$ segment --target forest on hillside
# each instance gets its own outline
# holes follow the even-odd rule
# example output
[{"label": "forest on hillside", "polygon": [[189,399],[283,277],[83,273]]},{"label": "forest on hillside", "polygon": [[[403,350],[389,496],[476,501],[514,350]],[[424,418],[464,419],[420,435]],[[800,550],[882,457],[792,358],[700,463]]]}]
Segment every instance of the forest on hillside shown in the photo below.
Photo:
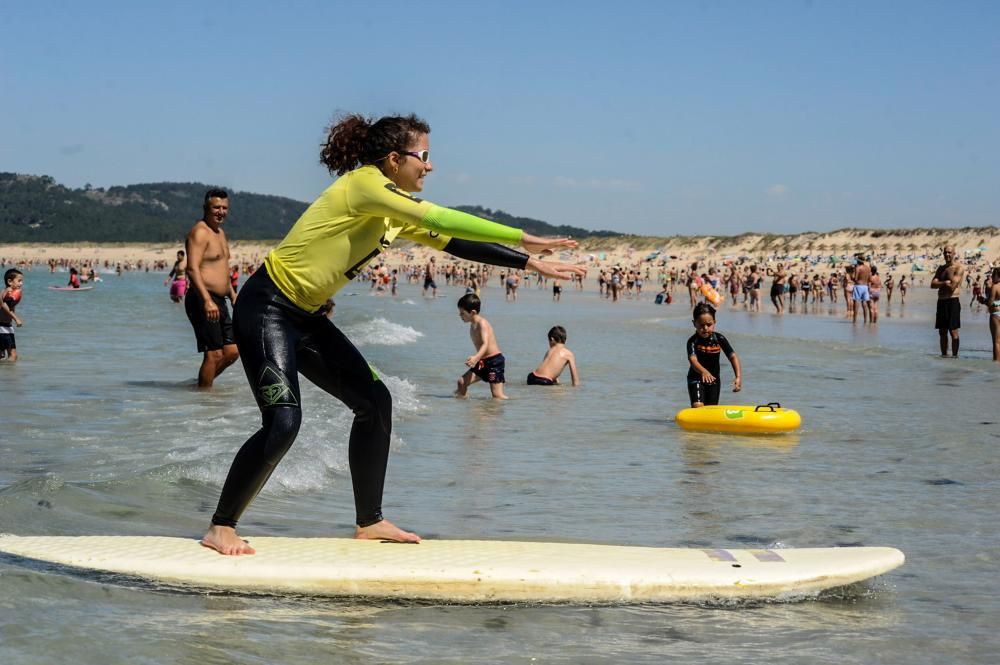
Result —
[{"label": "forest on hillside", "polygon": [[[182,241],[194,221],[201,217],[204,192],[211,186],[203,183],[184,183],[168,182],[97,188],[89,186],[75,189],[57,183],[52,177],[0,172],[0,240],[7,242],[65,243],[72,242],[136,242],[177,243]],[[230,193],[230,215],[226,224],[227,235],[234,240],[276,240],[282,238],[307,207],[307,203],[284,197],[236,191]],[[617,236],[622,234],[605,231],[596,232],[569,226],[554,226],[543,221],[510,215],[502,211],[475,206],[457,206],[461,210],[525,230],[536,235]]]}]

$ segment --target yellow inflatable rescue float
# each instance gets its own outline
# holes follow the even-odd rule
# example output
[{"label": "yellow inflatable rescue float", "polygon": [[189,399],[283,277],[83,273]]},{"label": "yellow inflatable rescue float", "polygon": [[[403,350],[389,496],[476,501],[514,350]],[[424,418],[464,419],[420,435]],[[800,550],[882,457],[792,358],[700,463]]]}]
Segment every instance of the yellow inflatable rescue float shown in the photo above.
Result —
[{"label": "yellow inflatable rescue float", "polygon": [[695,430],[740,433],[778,433],[792,431],[801,425],[801,416],[794,410],[781,407],[779,403],[775,402],[764,405],[716,405],[683,409],[676,414],[675,420],[680,427],[687,430]]}]

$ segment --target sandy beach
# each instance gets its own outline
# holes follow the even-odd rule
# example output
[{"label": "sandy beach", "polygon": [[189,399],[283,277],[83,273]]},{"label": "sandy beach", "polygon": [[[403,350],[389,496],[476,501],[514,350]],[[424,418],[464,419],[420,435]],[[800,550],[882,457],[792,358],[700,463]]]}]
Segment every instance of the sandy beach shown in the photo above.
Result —
[{"label": "sandy beach", "polygon": [[[808,232],[795,235],[781,235],[749,233],[737,236],[625,236],[618,238],[581,238],[578,250],[564,253],[559,257],[562,261],[586,263],[593,267],[587,278],[593,281],[602,267],[639,268],[650,264],[683,269],[696,260],[704,268],[723,265],[730,261],[768,266],[776,262],[810,265],[824,264],[836,266],[860,253],[870,256],[876,265],[894,265],[899,272],[919,272],[931,269],[940,261],[940,249],[947,244],[954,245],[958,255],[977,270],[1000,264],[1000,230],[996,227],[951,229],[909,229],[887,230],[844,229],[823,233]],[[53,260],[60,266],[94,266],[101,273],[120,265],[126,270],[168,271],[181,244],[8,244],[0,244],[0,265],[44,266]],[[417,245],[400,242],[381,255],[378,260],[391,269],[424,264],[433,256],[442,256],[439,252]],[[258,265],[275,242],[231,241],[232,263],[245,267]]]}]

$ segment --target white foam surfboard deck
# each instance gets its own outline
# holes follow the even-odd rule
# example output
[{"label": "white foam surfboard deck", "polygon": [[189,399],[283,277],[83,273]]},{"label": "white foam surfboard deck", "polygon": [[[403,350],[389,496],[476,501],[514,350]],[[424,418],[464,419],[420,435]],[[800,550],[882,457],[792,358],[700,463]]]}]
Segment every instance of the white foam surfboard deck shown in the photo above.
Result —
[{"label": "white foam surfboard deck", "polygon": [[639,602],[708,599],[769,599],[802,596],[868,579],[894,569],[904,562],[903,552],[886,546],[802,549],[684,549],[532,542],[425,540],[417,545],[330,538],[247,537],[257,554],[225,557],[191,539],[164,537],[34,537],[0,536],[0,553],[78,568],[121,574],[176,585],[223,589],[231,591],[450,600],[462,602],[501,601],[572,602]]}]

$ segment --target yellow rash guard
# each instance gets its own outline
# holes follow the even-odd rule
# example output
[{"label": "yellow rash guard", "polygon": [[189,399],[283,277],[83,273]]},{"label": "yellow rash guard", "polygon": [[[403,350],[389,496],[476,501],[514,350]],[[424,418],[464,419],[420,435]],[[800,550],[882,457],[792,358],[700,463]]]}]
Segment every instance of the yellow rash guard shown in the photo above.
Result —
[{"label": "yellow rash guard", "polygon": [[523,231],[424,201],[399,189],[373,165],[367,165],[350,172],[337,180],[316,199],[293,226],[279,245],[268,253],[265,263],[268,273],[280,290],[296,305],[309,312],[317,310],[397,238],[404,238],[441,250],[453,237],[467,240],[519,244]]}]

